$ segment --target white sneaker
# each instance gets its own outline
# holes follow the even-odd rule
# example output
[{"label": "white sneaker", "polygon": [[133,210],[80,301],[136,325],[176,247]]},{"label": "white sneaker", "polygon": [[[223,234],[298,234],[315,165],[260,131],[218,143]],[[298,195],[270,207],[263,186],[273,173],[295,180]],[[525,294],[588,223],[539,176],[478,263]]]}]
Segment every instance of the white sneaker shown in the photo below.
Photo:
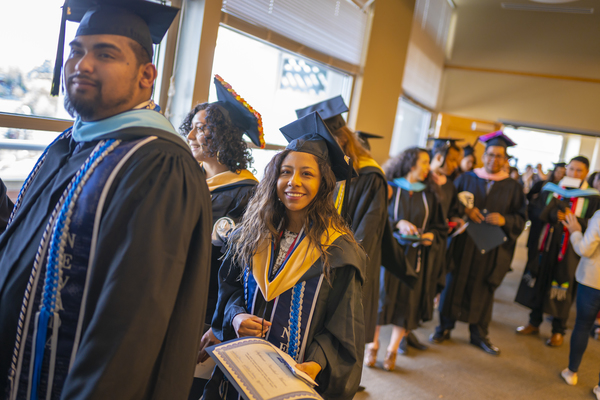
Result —
[{"label": "white sneaker", "polygon": [[[568,385],[576,385],[578,380],[577,373],[571,371],[567,368],[561,372],[562,379],[563,378]],[[598,395],[600,395],[600,389],[598,389]]]},{"label": "white sneaker", "polygon": [[594,393],[597,399],[598,400],[600,400],[600,386],[596,385],[593,389],[593,393]]}]

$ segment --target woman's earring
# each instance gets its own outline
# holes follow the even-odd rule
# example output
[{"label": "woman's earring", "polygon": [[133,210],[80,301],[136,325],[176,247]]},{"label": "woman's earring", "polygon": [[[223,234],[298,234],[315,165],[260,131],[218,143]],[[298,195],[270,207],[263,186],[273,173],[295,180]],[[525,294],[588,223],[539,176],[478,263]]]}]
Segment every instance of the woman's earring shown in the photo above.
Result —
[{"label": "woman's earring", "polygon": [[221,165],[222,165],[222,164],[219,158],[220,154],[220,151],[217,151],[217,156],[216,154],[218,164]]}]

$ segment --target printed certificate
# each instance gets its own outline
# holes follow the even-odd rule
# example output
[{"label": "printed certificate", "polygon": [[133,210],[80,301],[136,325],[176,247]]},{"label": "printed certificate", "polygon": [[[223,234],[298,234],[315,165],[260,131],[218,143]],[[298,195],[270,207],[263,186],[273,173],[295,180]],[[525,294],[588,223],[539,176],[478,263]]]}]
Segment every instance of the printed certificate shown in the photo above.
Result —
[{"label": "printed certificate", "polygon": [[248,400],[323,399],[313,388],[316,384],[309,376],[295,368],[296,362],[287,354],[278,349],[270,343],[262,338],[246,337],[222,343],[208,348],[207,351],[242,396]]}]

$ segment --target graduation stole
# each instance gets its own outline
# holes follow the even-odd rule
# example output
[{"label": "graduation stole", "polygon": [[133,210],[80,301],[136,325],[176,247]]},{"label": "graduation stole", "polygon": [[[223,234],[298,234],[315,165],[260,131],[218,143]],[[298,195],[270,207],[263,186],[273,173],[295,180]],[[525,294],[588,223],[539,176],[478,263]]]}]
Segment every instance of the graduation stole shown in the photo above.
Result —
[{"label": "graduation stole", "polygon": [[368,167],[372,167],[376,168],[381,171],[382,175],[385,176],[385,174],[381,167],[375,160],[370,157],[366,156],[361,156],[363,157],[358,157],[356,169],[359,171],[364,168]]},{"label": "graduation stole", "polygon": [[245,168],[238,173],[227,171],[220,173],[206,180],[210,192],[217,191],[220,189],[231,186],[244,181],[251,181],[257,183],[259,182],[252,173]]},{"label": "graduation stole", "polygon": [[36,256],[23,301],[12,363],[9,373],[10,399],[24,398],[31,399],[59,399],[68,373],[73,364],[81,337],[85,306],[97,238],[103,210],[107,195],[117,174],[128,159],[142,146],[156,139],[156,137],[148,137],[134,141],[123,142],[113,139],[100,141],[73,178],[57,203],[43,234]]},{"label": "graduation stole", "polygon": [[[405,178],[398,178],[389,183],[397,187],[397,192],[394,207],[394,220],[396,224],[399,222],[400,201],[401,191],[407,187],[410,188],[416,187],[421,193],[425,210],[425,214],[422,226],[420,231],[425,232],[429,215],[429,206],[427,202],[425,191],[424,192],[425,186],[422,182],[409,183]],[[418,247],[417,262],[415,270],[416,273],[420,272],[421,268],[422,250],[422,246],[419,246],[419,242],[404,242],[400,236],[395,233],[393,234],[401,245],[410,245],[414,247]]]},{"label": "graduation stole", "polygon": [[[272,280],[269,275],[276,261],[275,246],[274,239],[253,257],[252,264],[252,272],[247,268],[244,273],[244,292],[246,303],[246,307],[251,313],[255,314],[255,304],[259,291],[267,302],[275,300],[270,320],[272,324],[267,335],[266,339],[287,353],[299,362],[303,360],[308,331],[324,275],[322,273],[308,280],[301,281],[302,276],[321,258],[318,249],[314,246],[309,245],[308,240],[302,231],[290,248],[279,270]],[[344,234],[331,228],[322,235],[322,243],[329,246]]]}]

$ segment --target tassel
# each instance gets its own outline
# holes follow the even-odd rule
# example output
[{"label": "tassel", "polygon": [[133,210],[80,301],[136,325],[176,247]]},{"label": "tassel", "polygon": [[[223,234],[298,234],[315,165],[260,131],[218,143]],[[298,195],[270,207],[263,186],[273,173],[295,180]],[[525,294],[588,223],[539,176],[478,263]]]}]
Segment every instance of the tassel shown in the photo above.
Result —
[{"label": "tassel", "polygon": [[62,15],[59,36],[58,45],[55,64],[54,69],[54,74],[52,82],[51,93],[52,96],[58,96],[60,91],[61,77],[62,68],[63,64],[63,60],[65,40],[66,22],[66,16],[70,14],[68,5],[67,4],[68,0],[65,0],[62,9]]}]

